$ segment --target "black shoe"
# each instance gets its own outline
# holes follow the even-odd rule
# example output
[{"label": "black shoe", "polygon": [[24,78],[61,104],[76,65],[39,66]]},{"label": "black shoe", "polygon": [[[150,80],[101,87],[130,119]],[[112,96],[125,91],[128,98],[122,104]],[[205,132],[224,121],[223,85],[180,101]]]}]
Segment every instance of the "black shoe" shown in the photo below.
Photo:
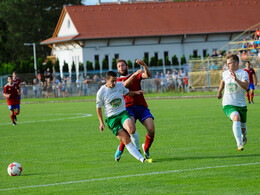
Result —
[{"label": "black shoe", "polygon": [[14,117],[14,121],[17,121],[17,118],[15,114]]},{"label": "black shoe", "polygon": [[250,100],[248,103],[251,104]]},{"label": "black shoe", "polygon": [[15,124],[17,123],[13,122],[13,126],[17,125]]}]

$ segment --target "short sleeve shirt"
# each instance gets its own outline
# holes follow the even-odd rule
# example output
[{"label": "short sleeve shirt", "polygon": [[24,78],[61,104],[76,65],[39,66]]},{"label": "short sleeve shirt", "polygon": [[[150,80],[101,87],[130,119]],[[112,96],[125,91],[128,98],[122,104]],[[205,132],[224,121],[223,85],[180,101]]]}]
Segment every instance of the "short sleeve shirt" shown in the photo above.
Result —
[{"label": "short sleeve shirt", "polygon": [[117,82],[115,86],[116,87],[110,88],[106,87],[106,85],[104,85],[98,90],[97,94],[96,103],[96,107],[98,108],[102,108],[100,107],[104,106],[105,114],[106,117],[108,117],[119,114],[125,110],[125,101],[123,95],[126,95],[129,91],[123,84],[122,82]]},{"label": "short sleeve shirt", "polygon": [[[246,106],[245,95],[245,90],[237,84],[237,82],[233,79],[229,70],[223,71],[222,78],[225,83],[224,93],[222,105],[224,106],[226,105],[230,105],[243,107]],[[246,71],[240,69],[236,71],[235,72],[236,76],[238,80],[243,81],[249,81],[248,75]]]}]

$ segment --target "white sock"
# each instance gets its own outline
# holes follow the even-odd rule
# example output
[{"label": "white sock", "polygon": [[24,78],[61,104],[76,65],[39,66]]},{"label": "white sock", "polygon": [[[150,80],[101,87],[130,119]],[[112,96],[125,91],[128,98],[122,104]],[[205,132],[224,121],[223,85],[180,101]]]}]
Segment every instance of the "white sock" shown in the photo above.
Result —
[{"label": "white sock", "polygon": [[135,133],[130,135],[131,139],[131,140],[133,144],[136,148],[138,150],[140,150],[139,137],[138,133],[136,131]]},{"label": "white sock", "polygon": [[129,144],[125,145],[130,154],[136,158],[138,160],[142,162],[145,160],[143,156],[141,154],[131,142]]},{"label": "white sock", "polygon": [[240,121],[233,121],[233,127],[232,127],[235,139],[236,139],[237,145],[237,146],[242,145],[242,139],[241,141],[242,134],[241,125]]}]

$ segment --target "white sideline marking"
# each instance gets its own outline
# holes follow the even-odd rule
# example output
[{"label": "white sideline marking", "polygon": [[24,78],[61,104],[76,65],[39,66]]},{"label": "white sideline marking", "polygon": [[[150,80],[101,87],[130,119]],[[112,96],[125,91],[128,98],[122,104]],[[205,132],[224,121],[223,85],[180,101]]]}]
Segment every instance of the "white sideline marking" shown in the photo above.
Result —
[{"label": "white sideline marking", "polygon": [[[61,116],[70,115],[77,115],[79,116],[75,116],[67,118],[63,118],[49,119],[44,120],[28,121],[24,121],[20,122],[18,121],[17,123],[18,125],[21,124],[33,123],[48,122],[54,121],[67,120],[82,118],[89,117],[93,115],[91,114],[85,114],[81,113],[77,113],[75,114],[47,114],[50,115]],[[0,123],[0,126],[8,125],[12,125],[11,121],[10,123]]]},{"label": "white sideline marking", "polygon": [[0,189],[0,191],[8,191],[13,190],[30,188],[45,187],[52,186],[63,185],[79,183],[95,181],[99,181],[115,179],[126,178],[144,176],[151,175],[155,175],[164,174],[181,172],[190,171],[203,170],[207,169],[222,168],[239,166],[243,166],[256,165],[260,164],[260,162],[256,162],[254,163],[238,164],[228,165],[224,165],[208,167],[204,167],[189,169],[173,170],[157,172],[145,173],[141,174],[129,175],[117,176],[104,178],[90,179],[75,181],[71,181],[58,183],[46,184],[39,185],[27,186],[15,188],[10,188]]}]

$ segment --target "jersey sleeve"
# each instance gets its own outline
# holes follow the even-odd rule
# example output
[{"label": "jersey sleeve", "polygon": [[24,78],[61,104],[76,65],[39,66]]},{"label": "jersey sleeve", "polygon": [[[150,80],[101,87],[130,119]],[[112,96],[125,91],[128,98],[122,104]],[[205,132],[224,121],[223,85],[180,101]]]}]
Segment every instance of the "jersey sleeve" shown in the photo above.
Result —
[{"label": "jersey sleeve", "polygon": [[123,83],[119,83],[122,85],[123,91],[123,95],[125,95],[129,93],[129,89],[125,87]]},{"label": "jersey sleeve", "polygon": [[103,105],[103,100],[101,92],[101,90],[99,90],[97,94],[96,101],[96,108],[101,108]]},{"label": "jersey sleeve", "polygon": [[241,81],[245,81],[249,82],[249,76],[247,72],[245,70],[242,75],[242,77]]}]

